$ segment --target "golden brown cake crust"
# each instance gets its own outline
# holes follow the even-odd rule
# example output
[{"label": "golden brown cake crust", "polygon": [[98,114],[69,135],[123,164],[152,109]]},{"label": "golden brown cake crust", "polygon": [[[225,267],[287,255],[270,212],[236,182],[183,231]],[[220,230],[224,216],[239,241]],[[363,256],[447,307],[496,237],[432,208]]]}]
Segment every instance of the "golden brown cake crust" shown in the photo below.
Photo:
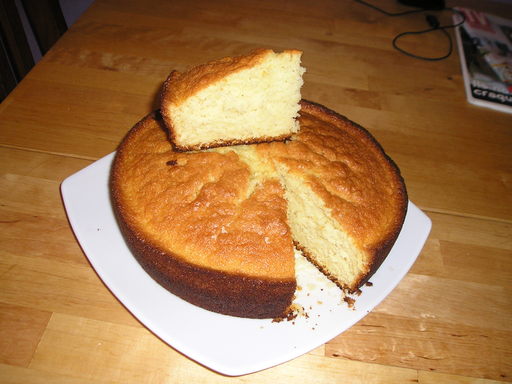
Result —
[{"label": "golden brown cake crust", "polygon": [[[160,96],[161,102],[161,113],[171,139],[177,151],[187,151],[242,144],[251,144],[271,141],[272,140],[282,141],[288,139],[292,134],[276,137],[259,137],[242,140],[217,140],[211,143],[206,143],[188,146],[177,143],[172,117],[169,113],[169,107],[172,105],[178,106],[189,97],[195,94],[202,89],[223,78],[239,71],[253,67],[265,59],[266,56],[274,52],[269,49],[257,49],[246,55],[234,57],[228,57],[212,61],[192,68],[184,72],[172,71],[164,82]],[[283,52],[298,53],[302,53],[297,50],[286,50]]]},{"label": "golden brown cake crust", "polygon": [[[162,92],[162,99],[163,103],[162,113],[164,113],[166,103],[171,104],[178,105],[191,96],[195,94],[202,89],[223,78],[239,71],[253,67],[265,59],[266,56],[274,52],[269,49],[257,49],[246,55],[222,58],[214,61],[193,67],[184,72],[173,71],[165,82]],[[300,53],[300,51],[294,50],[286,50],[283,52]]]},{"label": "golden brown cake crust", "polygon": [[123,233],[133,253],[143,267],[155,280],[175,294],[194,304],[213,311],[236,316],[259,318],[277,317],[282,314],[290,303],[296,288],[292,239],[286,221],[286,204],[282,196],[282,188],[276,180],[266,182],[246,196],[250,174],[247,166],[239,161],[236,154],[198,153],[175,153],[165,135],[162,120],[156,115],[150,115],[137,124],[122,142],[114,161],[111,178],[112,201]]},{"label": "golden brown cake crust", "polygon": [[278,317],[287,311],[296,288],[296,282],[292,280],[288,281],[275,281],[219,272],[194,266],[181,261],[179,257],[167,251],[161,250],[150,242],[142,235],[136,232],[123,218],[123,212],[119,211],[119,222],[124,236],[134,255],[145,270],[152,278],[169,291],[189,302],[205,309],[223,314],[241,317],[256,318],[271,318]]}]

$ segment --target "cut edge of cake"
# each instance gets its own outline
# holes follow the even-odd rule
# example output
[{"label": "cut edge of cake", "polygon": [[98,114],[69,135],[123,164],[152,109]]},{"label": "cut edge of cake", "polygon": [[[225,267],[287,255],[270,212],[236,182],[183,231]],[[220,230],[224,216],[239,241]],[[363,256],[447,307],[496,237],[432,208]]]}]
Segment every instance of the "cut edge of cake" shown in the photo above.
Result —
[{"label": "cut edge of cake", "polygon": [[301,50],[287,50],[277,53],[269,49],[257,49],[247,55],[220,59],[194,67],[184,72],[172,71],[164,83],[161,94],[161,113],[176,150],[183,151],[196,150],[224,146],[286,140],[300,128],[297,120],[301,97],[300,90],[303,84],[302,76],[305,70],[301,65]]},{"label": "cut edge of cake", "polygon": [[[285,196],[288,206],[288,222],[291,228],[295,246],[305,258],[318,268],[322,273],[346,293],[356,293],[374,274],[386,258],[396,241],[404,223],[408,206],[408,193],[399,168],[394,161],[390,158],[381,145],[367,129],[326,107],[320,104],[306,100],[301,100],[301,111],[315,115],[321,113],[323,118],[334,124],[349,124],[352,129],[362,134],[369,145],[373,147],[384,160],[388,169],[393,176],[394,182],[397,188],[394,193],[398,202],[396,215],[383,239],[369,247],[361,245],[347,233],[343,233],[342,223],[337,223],[320,197],[311,190],[305,180],[299,181],[301,188],[289,186],[296,179],[283,164],[275,164],[276,168],[285,191]],[[316,220],[309,221],[319,228],[316,232],[318,238],[327,234],[334,238],[339,234],[337,243],[349,253],[356,260],[350,260],[348,269],[352,269],[353,275],[350,279],[342,276],[346,273],[346,266],[340,266],[339,259],[332,257],[329,263],[329,253],[319,250],[322,246],[312,233],[312,226],[302,230],[298,227],[298,220],[290,220],[290,217],[297,216],[295,212],[305,207],[310,209],[310,216],[314,210]],[[294,199],[292,191],[307,191],[309,198]]]}]

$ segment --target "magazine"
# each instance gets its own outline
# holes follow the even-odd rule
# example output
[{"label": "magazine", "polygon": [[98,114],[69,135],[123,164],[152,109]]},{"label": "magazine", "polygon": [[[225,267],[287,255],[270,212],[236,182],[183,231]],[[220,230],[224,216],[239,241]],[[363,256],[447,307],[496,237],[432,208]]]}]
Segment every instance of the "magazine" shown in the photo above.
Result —
[{"label": "magazine", "polygon": [[[460,26],[456,28],[456,35],[464,80],[467,99],[472,104],[512,113],[512,21],[504,18],[465,8],[455,8],[465,16],[465,22]],[[455,13],[454,18],[455,23],[462,21],[461,15]]]}]

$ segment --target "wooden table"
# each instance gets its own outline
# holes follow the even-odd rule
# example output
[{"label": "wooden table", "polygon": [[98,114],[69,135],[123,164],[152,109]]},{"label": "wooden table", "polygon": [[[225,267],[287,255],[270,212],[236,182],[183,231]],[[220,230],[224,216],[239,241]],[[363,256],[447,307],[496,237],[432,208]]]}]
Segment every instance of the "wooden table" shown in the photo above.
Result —
[{"label": "wooden table", "polygon": [[[391,40],[398,32],[425,28],[423,14],[391,19],[349,0],[289,1],[258,0],[244,1],[145,1],[97,0],[0,106],[0,383],[129,383],[228,382],[375,383],[483,383],[512,380],[512,115],[471,106],[466,102],[457,52],[441,62],[420,61],[401,54],[391,48]],[[311,352],[279,366],[242,377],[224,377],[194,362],[164,343],[137,321],[102,283],[79,247],[67,220],[59,192],[60,183],[68,176],[114,150],[129,128],[147,113],[157,108],[158,92],[168,72],[219,57],[244,53],[256,47],[303,49],[303,63],[307,69],[303,97],[324,104],[368,128],[402,169],[411,199],[433,220],[433,230],[418,260],[397,288],[371,313],[347,331]],[[405,39],[402,46],[430,55],[442,54],[447,44],[441,34]],[[457,3],[478,6],[512,17],[510,4],[464,0]],[[392,0],[377,2],[390,10],[402,9]]]}]

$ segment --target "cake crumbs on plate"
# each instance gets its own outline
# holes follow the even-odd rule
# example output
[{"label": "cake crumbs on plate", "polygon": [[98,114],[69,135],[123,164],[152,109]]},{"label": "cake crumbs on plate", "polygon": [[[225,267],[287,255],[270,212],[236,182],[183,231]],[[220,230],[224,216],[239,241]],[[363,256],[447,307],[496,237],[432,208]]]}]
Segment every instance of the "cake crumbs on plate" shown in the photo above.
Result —
[{"label": "cake crumbs on plate", "polygon": [[352,298],[348,296],[345,296],[343,299],[343,301],[347,303],[349,308],[351,309],[355,309],[355,299]]},{"label": "cake crumbs on plate", "polygon": [[296,319],[297,317],[301,316],[305,318],[309,318],[309,315],[300,304],[293,303],[283,315],[279,317],[272,319],[272,323],[278,323],[286,320],[287,321],[292,321]]}]

